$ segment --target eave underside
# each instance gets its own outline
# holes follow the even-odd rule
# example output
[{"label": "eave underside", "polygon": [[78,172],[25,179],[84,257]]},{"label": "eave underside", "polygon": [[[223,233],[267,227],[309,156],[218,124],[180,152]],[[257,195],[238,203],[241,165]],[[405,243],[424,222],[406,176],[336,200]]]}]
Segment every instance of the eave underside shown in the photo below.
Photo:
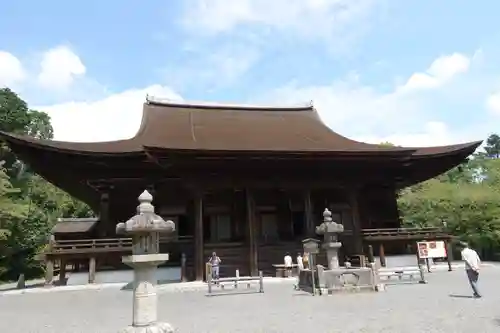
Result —
[{"label": "eave underside", "polygon": [[35,171],[47,180],[77,198],[96,208],[99,204],[100,192],[99,186],[103,184],[112,185],[118,181],[122,183],[139,182],[139,186],[156,183],[168,178],[176,179],[192,186],[203,182],[207,186],[216,186],[222,184],[226,186],[246,186],[263,183],[272,186],[292,186],[297,183],[313,186],[354,185],[405,187],[436,176],[456,166],[475,150],[479,143],[464,145],[433,148],[414,149],[415,153],[408,157],[406,153],[374,154],[331,153],[315,154],[310,152],[298,154],[261,152],[260,154],[196,151],[157,149],[150,148],[135,152],[110,154],[84,154],[64,150],[50,149],[40,145],[26,144],[17,139],[7,141],[13,151]]}]

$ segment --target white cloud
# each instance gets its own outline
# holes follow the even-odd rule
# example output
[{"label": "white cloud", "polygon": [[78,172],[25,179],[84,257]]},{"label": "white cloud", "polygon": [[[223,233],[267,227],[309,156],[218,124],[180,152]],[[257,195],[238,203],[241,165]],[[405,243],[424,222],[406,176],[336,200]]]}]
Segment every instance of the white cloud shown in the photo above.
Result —
[{"label": "white cloud", "polygon": [[[431,89],[436,90],[468,70],[471,62],[469,57],[459,54],[437,58],[425,72],[413,74],[404,86],[395,87],[393,91],[386,93],[380,93],[373,87],[360,85],[358,75],[349,75],[347,79],[334,82],[330,85],[301,87],[293,83],[276,91],[263,99],[276,101],[282,104],[313,100],[315,105],[326,124],[336,131],[356,139],[374,143],[389,141],[396,144],[413,146],[446,144],[471,138],[465,134],[457,135],[433,114],[425,116],[421,113],[427,106],[422,101],[422,94]],[[51,117],[56,140],[73,141],[105,141],[129,138],[135,134],[140,124],[142,113],[142,104],[147,94],[177,100],[183,99],[169,87],[156,84],[145,88],[128,90],[102,99],[84,102],[76,101],[34,108],[47,112]],[[192,69],[199,79],[214,82],[222,80],[228,82],[245,72],[258,54],[249,52],[244,63],[239,55],[245,55],[244,48],[234,47],[222,50],[195,64]],[[61,88],[70,87],[75,77],[85,75],[85,66],[77,55],[65,47],[57,47],[46,52],[42,62],[42,71],[39,76],[40,82],[53,88]],[[22,79],[25,75],[22,64],[18,61],[12,61],[12,57],[4,57],[17,66],[16,75],[9,74],[9,78]],[[497,95],[490,97],[490,107],[494,109],[500,105]],[[71,89],[78,88],[79,84]],[[410,90],[415,93],[408,94]]]},{"label": "white cloud", "polygon": [[[419,94],[408,94],[399,87],[388,93],[379,93],[374,87],[360,86],[357,76],[351,75],[345,80],[336,82],[327,86],[318,86],[302,87],[292,84],[277,90],[264,98],[283,104],[302,102],[312,100],[325,123],[338,132],[358,140],[375,143],[388,141],[399,145],[410,146],[425,146],[442,145],[475,139],[474,133],[455,133],[444,123],[434,118],[435,114],[424,116],[421,111],[425,109]],[[107,141],[132,137],[138,129],[142,113],[142,107],[146,94],[178,100],[183,99],[168,87],[156,85],[141,89],[130,90],[93,102],[74,102],[36,108],[47,112],[51,116],[56,140],[79,141]],[[465,66],[449,66],[450,62],[444,60],[455,58],[451,63],[467,63],[467,61],[457,61],[454,55],[449,57],[442,57],[433,62],[426,72],[441,82],[451,81],[456,74],[465,71]],[[439,89],[443,84],[426,85],[426,89]]]},{"label": "white cloud", "polygon": [[489,96],[486,102],[486,105],[490,112],[494,114],[500,115],[500,91],[495,93],[494,93]]},{"label": "white cloud", "polygon": [[0,51],[0,87],[5,86],[12,86],[18,84],[26,78],[26,73],[21,62],[17,57],[10,53],[5,51]]},{"label": "white cloud", "polygon": [[[452,81],[457,74],[467,72],[470,62],[467,56],[459,54],[437,58],[425,72],[413,74],[403,87],[395,87],[393,91],[383,94],[372,87],[360,85],[357,79],[352,77],[342,81],[337,81],[329,85],[302,87],[292,84],[273,92],[270,96],[266,96],[267,100],[289,103],[295,103],[312,100],[323,121],[335,131],[358,140],[374,143],[389,141],[395,144],[411,146],[444,145],[478,138],[473,130],[467,133],[455,133],[438,119],[448,110],[439,110],[440,106],[426,100],[426,91],[439,89],[446,83]],[[411,90],[413,94],[407,94]]]},{"label": "white cloud", "polygon": [[388,142],[407,147],[418,146],[436,146],[457,143],[454,141],[458,139],[450,131],[448,127],[445,123],[437,121],[428,121],[430,122],[424,123],[422,127],[414,131],[407,133],[395,133],[385,136],[375,136],[357,137],[356,139],[361,141],[375,143]]},{"label": "white cloud", "polygon": [[207,46],[203,45],[202,49],[198,46],[188,47],[189,55],[182,66],[173,66],[165,69],[167,81],[174,83],[176,88],[181,87],[206,86],[211,88],[209,89],[220,88],[229,85],[246,74],[259,58],[260,54],[255,48],[233,42],[231,45],[218,46],[216,52],[207,53]]},{"label": "white cloud", "polygon": [[[30,105],[33,109],[46,112],[51,118],[51,122],[54,129],[54,139],[65,141],[106,141],[124,139],[134,136],[140,126],[142,115],[142,106],[147,95],[156,96],[173,100],[182,100],[181,96],[168,87],[157,84],[138,89],[131,89],[96,100],[78,101],[72,101],[51,105],[40,106]],[[74,85],[76,79],[85,75],[86,68],[79,56],[66,46],[58,46],[44,52],[40,64],[41,70],[37,77],[39,85],[52,90],[65,90],[71,86],[71,94],[63,93],[74,97],[80,89],[86,90],[86,85],[95,83],[92,79],[80,80]],[[30,84],[30,80],[26,80],[31,75],[24,68],[20,60],[10,53],[0,51],[0,86],[5,85],[11,86],[15,83],[25,80],[21,87],[25,88]],[[233,66],[227,70],[235,70]]]},{"label": "white cloud", "polygon": [[216,34],[230,31],[240,26],[251,24],[263,27],[268,27],[293,34],[310,37],[314,36],[328,38],[341,32],[348,32],[346,28],[354,22],[361,24],[369,12],[379,1],[371,0],[244,0],[186,0],[183,24],[190,29],[202,33]]},{"label": "white cloud", "polygon": [[146,95],[156,96],[173,100],[181,100],[182,98],[168,87],[157,85],[153,85],[148,87],[140,89],[133,89],[112,95],[101,100],[85,102],[71,102],[48,106],[41,106],[35,107],[35,109],[46,112],[51,118],[52,125],[54,129],[54,139],[65,141],[107,141],[130,138],[135,135],[140,125],[142,116],[142,105],[145,101]]},{"label": "white cloud", "polygon": [[69,87],[77,77],[83,76],[86,72],[86,68],[78,55],[73,52],[68,46],[59,46],[46,51],[43,55],[41,62],[41,70],[38,76],[38,83],[43,87],[48,89],[61,90]]},{"label": "white cloud", "polygon": [[438,88],[453,79],[457,75],[467,72],[471,63],[471,59],[463,54],[455,53],[451,55],[442,56],[436,59],[425,72],[417,72],[412,75],[403,86],[399,87],[400,93],[405,93],[413,91]]}]

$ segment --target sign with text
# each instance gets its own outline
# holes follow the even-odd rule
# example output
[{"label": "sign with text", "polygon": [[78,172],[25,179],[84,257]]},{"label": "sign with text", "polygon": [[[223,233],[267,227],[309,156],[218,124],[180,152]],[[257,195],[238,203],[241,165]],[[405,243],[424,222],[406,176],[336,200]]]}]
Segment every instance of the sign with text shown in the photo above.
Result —
[{"label": "sign with text", "polygon": [[421,259],[432,258],[443,258],[447,257],[446,247],[444,241],[424,241],[420,242],[417,242],[417,247],[419,256]]}]

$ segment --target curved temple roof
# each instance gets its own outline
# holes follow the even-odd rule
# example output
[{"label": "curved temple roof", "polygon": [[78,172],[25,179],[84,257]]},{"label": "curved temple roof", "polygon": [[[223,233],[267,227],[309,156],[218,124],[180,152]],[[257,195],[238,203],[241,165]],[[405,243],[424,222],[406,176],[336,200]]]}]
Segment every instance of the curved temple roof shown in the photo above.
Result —
[{"label": "curved temple roof", "polygon": [[104,142],[82,143],[42,140],[1,132],[0,137],[6,141],[14,152],[44,178],[94,207],[98,204],[99,197],[95,190],[86,183],[87,176],[79,173],[86,168],[102,171],[103,176],[124,169],[131,170],[144,167],[143,161],[150,158],[150,153],[159,151],[202,154],[210,152],[222,155],[246,154],[251,156],[269,154],[294,157],[306,155],[316,158],[320,156],[335,159],[339,157],[373,157],[396,161],[402,175],[393,179],[400,186],[407,186],[431,178],[459,164],[480,145],[481,141],[455,145],[428,148],[388,147],[351,140],[332,131],[322,122],[312,105],[293,107],[271,107],[228,105],[186,104],[149,100],[144,104],[142,124],[136,135],[132,139]]},{"label": "curved temple roof", "polygon": [[12,145],[30,146],[34,148],[77,154],[108,155],[141,153],[150,148],[183,151],[256,152],[279,153],[284,154],[293,153],[347,154],[408,155],[417,156],[454,153],[461,151],[473,152],[481,142],[475,142],[459,145],[425,148],[388,147],[351,140],[334,132],[325,125],[312,105],[291,107],[271,107],[212,104],[189,104],[148,100],[144,105],[142,122],[138,132],[132,139],[104,142],[92,142],[86,143],[43,140],[1,132],[0,136]]}]

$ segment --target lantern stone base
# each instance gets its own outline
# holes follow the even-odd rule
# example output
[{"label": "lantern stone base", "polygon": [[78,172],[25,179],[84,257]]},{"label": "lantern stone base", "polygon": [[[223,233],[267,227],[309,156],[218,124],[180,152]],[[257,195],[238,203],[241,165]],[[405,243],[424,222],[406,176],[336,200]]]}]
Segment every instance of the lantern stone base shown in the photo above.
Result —
[{"label": "lantern stone base", "polygon": [[133,321],[132,325],[120,330],[119,333],[171,333],[175,331],[170,324],[166,323],[157,322],[157,299],[156,288],[157,280],[156,273],[158,265],[168,260],[169,254],[142,254],[136,255],[126,256],[122,258],[123,262],[134,269],[133,313]]},{"label": "lantern stone base", "polygon": [[[314,274],[316,291],[323,295],[333,294],[347,292],[370,291],[381,291],[378,283],[377,272],[370,268],[350,268],[340,267],[333,269],[326,269],[321,265],[317,265]],[[299,274],[298,289],[307,292],[312,293],[312,287],[313,287],[311,270],[307,269],[302,269]]]}]

